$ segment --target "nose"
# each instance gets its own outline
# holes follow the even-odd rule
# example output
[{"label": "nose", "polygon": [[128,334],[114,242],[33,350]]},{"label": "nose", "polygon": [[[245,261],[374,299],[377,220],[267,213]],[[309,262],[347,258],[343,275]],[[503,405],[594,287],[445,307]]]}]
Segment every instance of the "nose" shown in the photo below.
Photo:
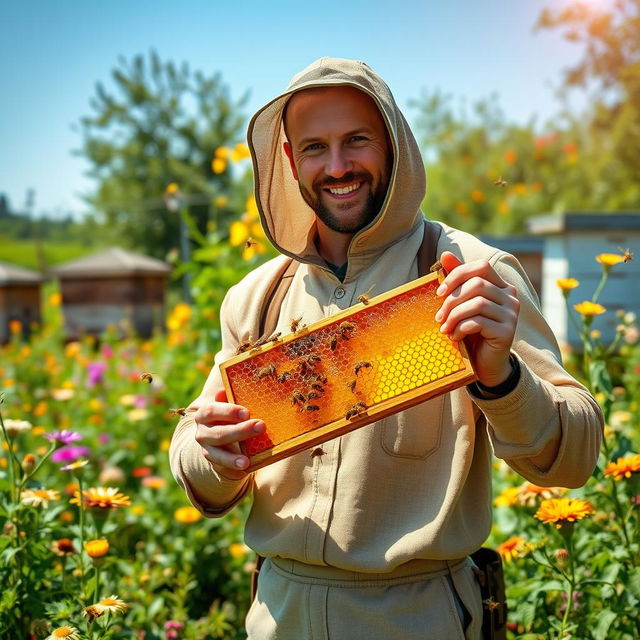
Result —
[{"label": "nose", "polygon": [[340,146],[329,148],[329,152],[326,165],[326,171],[327,175],[337,178],[341,177],[352,170],[352,163],[344,149]]}]

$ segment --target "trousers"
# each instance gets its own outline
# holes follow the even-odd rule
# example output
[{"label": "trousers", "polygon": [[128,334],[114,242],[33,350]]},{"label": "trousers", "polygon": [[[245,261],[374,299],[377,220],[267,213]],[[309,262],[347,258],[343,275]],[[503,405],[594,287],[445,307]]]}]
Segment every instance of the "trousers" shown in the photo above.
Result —
[{"label": "trousers", "polygon": [[256,596],[246,618],[247,640],[481,640],[482,600],[470,557],[451,561],[415,560],[402,565],[390,573],[376,574],[351,572],[331,567],[310,565],[288,559],[267,558],[261,568]]}]

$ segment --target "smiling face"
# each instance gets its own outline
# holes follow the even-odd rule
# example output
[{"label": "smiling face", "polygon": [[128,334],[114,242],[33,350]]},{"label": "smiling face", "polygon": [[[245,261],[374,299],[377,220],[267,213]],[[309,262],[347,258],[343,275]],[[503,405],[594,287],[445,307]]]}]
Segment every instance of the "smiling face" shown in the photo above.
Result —
[{"label": "smiling face", "polygon": [[352,234],[368,225],[377,215],[386,195],[392,163],[387,130],[378,107],[368,95],[354,87],[341,86],[306,90],[296,93],[289,101],[285,116],[285,128],[288,140],[285,147],[293,173],[305,201],[328,228],[339,233]]}]

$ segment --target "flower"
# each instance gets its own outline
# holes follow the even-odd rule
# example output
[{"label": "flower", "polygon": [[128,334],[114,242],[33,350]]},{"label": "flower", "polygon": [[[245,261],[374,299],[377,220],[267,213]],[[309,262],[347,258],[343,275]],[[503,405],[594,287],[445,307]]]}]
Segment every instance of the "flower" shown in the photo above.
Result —
[{"label": "flower", "polygon": [[517,501],[524,506],[534,506],[539,498],[548,499],[561,496],[567,493],[568,489],[561,487],[541,487],[529,482],[524,482],[518,489]]},{"label": "flower", "polygon": [[574,305],[574,309],[579,313],[584,316],[590,317],[604,313],[607,309],[600,304],[589,301],[584,301],[581,303]]},{"label": "flower", "polygon": [[184,506],[177,509],[174,513],[174,518],[179,522],[184,524],[188,524],[193,523],[197,521],[202,518],[201,514],[198,510],[191,506]]},{"label": "flower", "polygon": [[72,555],[76,553],[76,551],[72,540],[67,538],[63,538],[52,542],[50,547],[52,551],[55,555],[62,556]]},{"label": "flower", "polygon": [[594,508],[588,501],[576,498],[564,498],[554,498],[543,500],[539,508],[534,515],[538,519],[547,524],[555,524],[556,528],[560,529],[563,525],[577,521],[594,513]]},{"label": "flower", "polygon": [[179,191],[179,186],[177,183],[173,182],[166,186],[165,193],[168,195],[174,195],[178,193]]},{"label": "flower", "polygon": [[[129,497],[119,492],[117,488],[109,487],[96,487],[87,489],[82,492],[84,506],[89,508],[104,509],[113,509],[125,506],[129,506],[131,503]],[[80,505],[80,492],[75,490],[74,497],[69,501],[73,504]]]},{"label": "flower", "polygon": [[61,639],[72,640],[80,640],[79,632],[75,627],[69,626],[63,626],[56,629],[52,631],[52,633],[44,640],[57,640]]},{"label": "flower", "polygon": [[245,143],[239,142],[235,146],[230,155],[231,157],[231,161],[235,163],[241,161],[250,157],[250,153],[249,149]]},{"label": "flower", "polygon": [[82,439],[82,435],[78,432],[67,430],[56,430],[49,433],[42,434],[46,439],[59,445],[68,445],[74,442],[76,442]]},{"label": "flower", "polygon": [[56,450],[51,456],[51,460],[56,463],[65,462],[72,462],[79,458],[88,457],[90,453],[88,448],[84,446],[67,446]]},{"label": "flower", "polygon": [[144,408],[137,408],[130,410],[127,414],[128,419],[133,422],[141,421],[146,419],[149,417],[149,413],[148,409]]},{"label": "flower", "polygon": [[46,509],[49,505],[49,501],[56,501],[60,499],[60,494],[58,490],[40,489],[26,489],[21,492],[21,503],[35,507],[44,506]]},{"label": "flower", "polygon": [[128,604],[119,599],[119,597],[115,595],[111,595],[110,597],[104,598],[97,603],[92,606],[102,610],[102,613],[109,613],[124,612],[128,608]]},{"label": "flower", "polygon": [[179,637],[179,632],[183,630],[184,626],[180,621],[170,620],[164,623],[165,634],[166,640],[177,640]]},{"label": "flower", "polygon": [[171,311],[166,321],[167,328],[171,331],[178,331],[186,328],[191,318],[192,312],[190,305],[183,303],[178,303]]},{"label": "flower", "polygon": [[37,463],[36,456],[30,453],[24,455],[21,465],[26,475],[31,475],[35,469]]},{"label": "flower", "polygon": [[165,487],[167,483],[165,478],[158,476],[147,476],[142,479],[142,485],[149,488],[156,489],[161,489]]},{"label": "flower", "polygon": [[557,286],[561,289],[563,293],[567,293],[571,290],[579,286],[579,281],[574,278],[563,278],[556,281]]},{"label": "flower", "polygon": [[517,502],[517,498],[520,491],[520,487],[509,487],[504,489],[501,493],[494,501],[495,506],[514,506]]},{"label": "flower", "polygon": [[236,559],[244,558],[249,550],[249,548],[245,544],[239,543],[232,543],[229,547],[229,552],[232,557]]},{"label": "flower", "polygon": [[146,466],[141,466],[143,467],[137,467],[133,469],[132,473],[133,477],[143,477],[151,475],[153,471],[150,467]]},{"label": "flower", "polygon": [[617,481],[630,478],[632,474],[640,472],[640,453],[625,457],[619,457],[615,462],[611,462],[606,465],[604,472],[604,476],[612,477]]},{"label": "flower", "polygon": [[60,468],[63,471],[75,471],[82,468],[87,465],[89,461],[86,459],[78,459],[71,463]]},{"label": "flower", "polygon": [[8,436],[12,438],[16,436],[21,433],[28,431],[32,429],[32,424],[25,420],[21,420],[7,419],[2,422],[4,422],[4,426]]},{"label": "flower", "polygon": [[84,543],[84,548],[88,555],[92,558],[101,558],[107,554],[109,550],[110,546],[108,540],[104,539],[94,539],[88,541]]},{"label": "flower", "polygon": [[606,268],[609,268],[617,264],[624,262],[624,256],[619,254],[603,253],[596,256],[595,260],[601,264]]},{"label": "flower", "polygon": [[110,465],[106,465],[101,471],[99,475],[99,482],[104,485],[113,484],[118,485],[124,483],[126,479],[124,471],[119,467]]},{"label": "flower", "polygon": [[87,386],[91,388],[103,382],[104,374],[107,368],[107,364],[101,361],[94,362],[89,362],[87,365]]},{"label": "flower", "polygon": [[504,560],[508,562],[520,556],[520,553],[524,550],[525,546],[526,540],[520,536],[513,536],[496,547],[497,551]]},{"label": "flower", "polygon": [[68,388],[62,388],[58,389],[51,390],[51,394],[54,399],[60,401],[64,401],[69,400],[74,397],[75,393],[74,389]]}]

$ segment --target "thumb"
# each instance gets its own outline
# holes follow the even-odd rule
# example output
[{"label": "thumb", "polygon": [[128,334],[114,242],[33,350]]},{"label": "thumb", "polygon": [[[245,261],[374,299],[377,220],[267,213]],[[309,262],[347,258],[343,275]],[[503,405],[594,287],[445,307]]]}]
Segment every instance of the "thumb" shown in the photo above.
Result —
[{"label": "thumb", "polygon": [[228,402],[225,389],[224,388],[220,388],[215,392],[214,399],[217,402]]},{"label": "thumb", "polygon": [[462,262],[459,258],[449,251],[446,251],[441,254],[440,258],[440,262],[446,273],[448,274],[454,269],[462,264]]}]

